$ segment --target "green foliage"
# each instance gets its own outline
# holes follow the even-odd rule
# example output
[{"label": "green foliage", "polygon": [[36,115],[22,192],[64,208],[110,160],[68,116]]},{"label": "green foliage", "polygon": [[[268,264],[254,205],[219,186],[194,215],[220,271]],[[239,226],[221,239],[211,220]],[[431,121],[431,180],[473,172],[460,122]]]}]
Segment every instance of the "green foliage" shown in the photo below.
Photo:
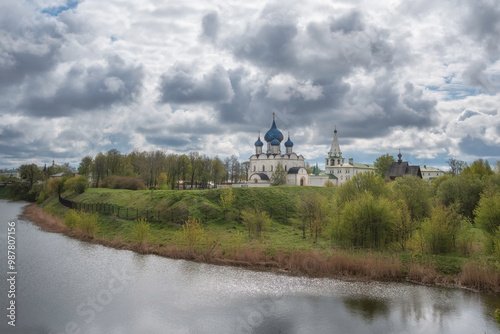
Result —
[{"label": "green foliage", "polygon": [[375,170],[375,174],[381,177],[381,178],[385,178],[385,175],[387,171],[391,165],[395,161],[394,157],[388,154],[386,154],[377,158],[375,162],[374,163]]},{"label": "green foliage", "polygon": [[475,161],[471,164],[471,165],[464,168],[463,170],[463,174],[470,175],[478,177],[482,179],[494,174],[494,173],[492,169],[487,160],[479,159]]},{"label": "green foliage", "polygon": [[430,199],[430,188],[427,182],[420,178],[412,175],[404,175],[404,176],[397,178],[391,185],[396,198],[405,201],[408,209],[413,220],[421,220],[424,218],[429,216],[431,206]]},{"label": "green foliage", "polygon": [[220,190],[220,204],[224,211],[224,218],[226,218],[226,213],[230,208],[234,202],[235,198],[233,194],[232,188],[225,188]]},{"label": "green foliage", "polygon": [[205,233],[200,221],[193,217],[189,217],[187,221],[183,224],[182,231],[182,236],[184,241],[188,247],[189,251],[194,251],[198,247],[199,247],[204,237]]},{"label": "green foliage", "polygon": [[325,196],[315,192],[311,192],[300,199],[298,204],[299,212],[299,219],[301,222],[301,228],[303,232],[303,238],[306,238],[306,229],[309,228],[310,236],[314,238],[314,242],[317,242],[318,236],[320,236],[331,219],[332,211],[329,199]]},{"label": "green foliage", "polygon": [[271,178],[271,185],[274,186],[286,185],[286,177],[287,175],[282,164],[279,161],[274,172]]},{"label": "green foliage", "polygon": [[84,192],[88,187],[88,180],[83,176],[78,176],[76,177],[70,178],[65,181],[66,182],[62,181],[63,187],[65,190],[69,190],[73,191],[78,194],[80,194]]},{"label": "green foliage", "polygon": [[98,213],[92,213],[80,212],[81,222],[80,220],[80,224],[78,227],[81,232],[86,236],[90,238],[94,238],[97,234],[99,230],[98,215]]},{"label": "green foliage", "polygon": [[334,186],[333,182],[331,180],[327,180],[324,185],[325,187],[329,188],[333,188]]},{"label": "green foliage", "polygon": [[461,160],[453,159],[455,158],[451,158],[446,161],[449,165],[451,169],[452,175],[456,175],[461,173],[463,169],[467,167],[467,163]]},{"label": "green foliage", "polygon": [[493,193],[489,192],[482,195],[477,207],[474,212],[475,216],[475,222],[477,226],[490,235],[493,235],[497,230],[500,225],[500,192]]},{"label": "green foliage", "polygon": [[158,187],[160,190],[164,190],[168,189],[167,178],[167,177],[166,173],[161,173],[158,178]]},{"label": "green foliage", "polygon": [[384,180],[379,176],[371,172],[365,173],[359,173],[353,176],[352,179],[344,183],[339,189],[338,195],[339,197],[341,207],[342,206],[349,201],[351,201],[357,198],[361,195],[367,193],[371,193],[375,198],[381,197],[385,197],[389,196],[389,191]]},{"label": "green foliage", "polygon": [[496,309],[494,315],[497,322],[499,326],[499,330],[500,328],[500,309]]},{"label": "green foliage", "polygon": [[395,204],[396,211],[395,211],[393,232],[394,240],[397,244],[401,251],[405,252],[406,250],[408,240],[411,238],[414,231],[417,225],[416,220],[412,219],[407,203],[403,200],[397,200]]},{"label": "green foliage", "polygon": [[271,222],[271,220],[269,216],[266,212],[261,210],[257,208],[248,208],[244,210],[243,209],[242,214],[243,224],[248,230],[250,237],[261,237],[265,231],[269,229]]},{"label": "green foliage", "polygon": [[21,178],[22,179],[27,181],[28,185],[28,187],[30,190],[37,181],[42,179],[43,176],[41,171],[36,164],[25,164],[20,166],[19,170]]},{"label": "green foliage", "polygon": [[66,225],[70,230],[74,230],[79,226],[81,225],[81,219],[80,215],[76,210],[72,209],[66,212],[64,217],[64,221]]},{"label": "green foliage", "polygon": [[118,189],[139,190],[143,190],[147,189],[144,183],[141,179],[136,177],[114,176],[108,176],[100,183],[100,187],[108,188],[113,189]]},{"label": "green foliage", "polygon": [[133,225],[131,233],[134,241],[140,245],[143,246],[148,242],[150,226],[146,219],[140,218],[142,219],[135,220],[135,225]]},{"label": "green foliage", "polygon": [[338,228],[334,229],[334,237],[336,241],[347,246],[376,248],[385,246],[393,240],[393,231],[395,222],[395,218],[392,204],[388,199],[381,197],[375,197],[370,193],[365,193],[346,203],[341,215]]},{"label": "green foliage", "polygon": [[468,230],[467,224],[469,224],[469,220],[464,220],[464,218],[459,212],[458,205],[455,204],[448,207],[441,205],[436,205],[432,210],[430,218],[425,218],[421,226],[422,232],[423,242],[427,251],[432,254],[442,254],[449,253],[456,250],[457,242],[460,232]]},{"label": "green foliage", "polygon": [[464,174],[463,173],[453,177],[449,178],[440,183],[438,190],[437,188],[436,197],[437,199],[442,205],[449,206],[457,202],[460,213],[469,218],[474,218],[474,211],[480,199],[480,195],[484,188],[483,182],[478,178],[472,175]]}]

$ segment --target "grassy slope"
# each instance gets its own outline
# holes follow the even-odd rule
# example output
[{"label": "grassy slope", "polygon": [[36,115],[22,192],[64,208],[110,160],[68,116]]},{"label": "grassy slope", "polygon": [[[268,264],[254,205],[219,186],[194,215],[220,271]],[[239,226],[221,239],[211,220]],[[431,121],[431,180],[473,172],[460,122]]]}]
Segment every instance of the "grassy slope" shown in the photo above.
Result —
[{"label": "grassy slope", "polygon": [[[189,215],[200,219],[205,217],[206,207],[210,208],[211,212],[210,219],[204,223],[205,229],[221,236],[223,240],[230,238],[239,230],[252,245],[271,251],[289,251],[293,249],[327,248],[331,243],[328,237],[321,238],[315,245],[309,238],[303,239],[296,217],[297,213],[297,203],[301,197],[305,196],[314,191],[331,197],[336,190],[332,188],[300,187],[270,187],[268,188],[234,188],[233,193],[235,197],[234,203],[224,219],[224,214],[219,202],[220,190],[194,190],[184,191],[172,190],[140,191],[116,190],[101,188],[91,188],[84,193],[74,197],[68,194],[63,194],[64,197],[70,197],[74,201],[85,203],[104,203],[143,210],[147,209],[155,211],[178,207],[188,207]],[[245,228],[239,219],[241,210],[246,207],[258,207],[269,213],[273,221],[269,231],[260,242],[249,240]],[[114,238],[118,238],[126,242],[130,241],[130,230],[134,222],[105,215],[100,215],[101,229],[99,235]],[[151,223],[152,235],[151,244],[168,244],[180,239],[179,235],[180,227],[166,222],[161,223]],[[52,198],[43,205],[57,215],[64,215],[64,209],[59,206],[56,198]]]},{"label": "grassy slope", "polygon": [[[341,251],[333,246],[327,232],[315,244],[307,233],[307,239],[303,239],[297,212],[298,200],[314,191],[327,196],[335,194],[336,188],[296,187],[270,187],[268,188],[234,188],[235,202],[225,218],[219,202],[220,190],[211,190],[181,191],[175,190],[137,191],[102,189],[89,189],[79,196],[63,195],[75,201],[87,203],[104,203],[127,207],[154,210],[183,206],[188,208],[190,217],[204,218],[206,207],[210,207],[213,212],[212,217],[203,223],[204,228],[210,235],[218,237],[223,249],[231,246],[238,231],[242,233],[244,247],[256,249],[271,256],[280,253],[290,254],[302,250],[308,251],[315,250],[328,255],[347,253],[356,258],[369,258],[373,253],[369,250],[357,250]],[[439,276],[449,277],[453,282],[462,270],[462,265],[472,258],[458,255],[415,255],[385,251],[381,256],[388,257],[396,257],[401,265],[402,271],[412,277],[410,266],[421,264],[425,270],[421,273],[415,273],[418,281],[426,282],[425,276],[434,277]],[[260,241],[248,238],[246,230],[239,218],[240,210],[246,207],[258,207],[268,212],[273,219],[270,229]],[[132,243],[131,230],[135,222],[130,220],[119,219],[110,215],[100,215],[100,230],[97,236],[114,242]],[[150,228],[151,236],[149,242],[152,247],[161,247],[168,245],[183,246],[181,225],[162,222],[152,223]],[[53,197],[42,204],[47,211],[62,217],[67,209],[60,205],[56,197]],[[471,257],[477,259],[483,257],[479,251]]]}]

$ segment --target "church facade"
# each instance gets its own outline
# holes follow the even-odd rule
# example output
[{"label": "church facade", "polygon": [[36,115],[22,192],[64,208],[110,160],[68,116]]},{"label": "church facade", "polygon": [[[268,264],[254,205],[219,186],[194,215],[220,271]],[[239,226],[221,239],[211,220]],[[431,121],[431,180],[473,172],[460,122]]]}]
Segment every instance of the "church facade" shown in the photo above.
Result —
[{"label": "church facade", "polygon": [[264,137],[265,145],[260,136],[260,132],[257,140],[254,144],[255,148],[255,153],[250,158],[249,162],[248,183],[256,186],[260,185],[265,186],[270,184],[274,173],[280,162],[286,173],[286,185],[293,185],[304,186],[309,185],[309,176],[305,167],[305,161],[303,156],[294,152],[294,145],[290,138],[290,134],[288,134],[288,139],[283,144],[285,151],[282,153],[282,144],[284,137],[282,133],[276,126],[275,114],[273,112],[273,121],[271,127],[266,133]]},{"label": "church facade", "polygon": [[354,162],[353,158],[349,158],[347,163],[345,160],[340,149],[336,127],[334,131],[334,136],[330,150],[326,159],[325,160],[325,173],[332,176],[330,181],[332,181],[334,185],[339,186],[351,179],[355,175],[359,173],[371,172],[375,172],[375,168],[373,164],[355,163]]}]

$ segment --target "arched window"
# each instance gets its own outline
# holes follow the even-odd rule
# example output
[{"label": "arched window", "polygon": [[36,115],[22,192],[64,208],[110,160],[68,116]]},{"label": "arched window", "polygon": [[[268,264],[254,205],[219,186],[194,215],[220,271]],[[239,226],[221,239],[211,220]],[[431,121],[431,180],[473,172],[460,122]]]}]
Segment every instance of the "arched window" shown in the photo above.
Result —
[{"label": "arched window", "polygon": [[330,163],[333,167],[335,164],[335,163],[334,159],[332,159],[331,158]]},{"label": "arched window", "polygon": [[253,171],[256,171],[256,165],[253,166]]},{"label": "arched window", "polygon": [[262,165],[262,171],[265,171],[265,165]]},{"label": "arched window", "polygon": [[270,170],[272,173],[273,169],[273,165],[272,164]]},{"label": "arched window", "polygon": [[255,183],[258,183],[258,179],[256,177],[254,180]]},{"label": "arched window", "polygon": [[284,169],[285,169],[286,172],[287,170],[287,166],[286,164]]},{"label": "arched window", "polygon": [[337,164],[341,165],[340,164],[340,159],[338,159],[337,162]]}]

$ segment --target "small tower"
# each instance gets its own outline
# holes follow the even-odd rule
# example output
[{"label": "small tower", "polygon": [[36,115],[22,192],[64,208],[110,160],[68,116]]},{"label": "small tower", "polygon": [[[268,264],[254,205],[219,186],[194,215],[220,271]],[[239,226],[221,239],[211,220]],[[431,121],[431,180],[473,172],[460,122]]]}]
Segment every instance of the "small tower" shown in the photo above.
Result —
[{"label": "small tower", "polygon": [[258,140],[254,143],[256,151],[256,155],[262,154],[262,148],[264,144],[263,143],[260,138],[260,132],[259,130]]},{"label": "small tower", "polygon": [[326,166],[333,166],[340,165],[344,163],[344,159],[342,156],[342,152],[341,152],[338,140],[336,127],[335,125],[334,136],[330,150],[328,153],[328,157],[326,160]]},{"label": "small tower", "polygon": [[290,139],[290,132],[288,132],[288,140],[286,141],[284,145],[286,148],[286,154],[291,154],[293,150],[293,143]]},{"label": "small tower", "polygon": [[398,161],[397,160],[398,164],[401,164],[402,162],[402,155],[400,150],[399,148]]},{"label": "small tower", "polygon": [[283,141],[283,135],[279,129],[278,131],[278,129],[275,122],[275,113],[273,113],[273,122],[271,127],[265,135],[264,138],[268,145],[267,146],[267,154],[279,154],[281,153],[280,148],[281,141]]}]

